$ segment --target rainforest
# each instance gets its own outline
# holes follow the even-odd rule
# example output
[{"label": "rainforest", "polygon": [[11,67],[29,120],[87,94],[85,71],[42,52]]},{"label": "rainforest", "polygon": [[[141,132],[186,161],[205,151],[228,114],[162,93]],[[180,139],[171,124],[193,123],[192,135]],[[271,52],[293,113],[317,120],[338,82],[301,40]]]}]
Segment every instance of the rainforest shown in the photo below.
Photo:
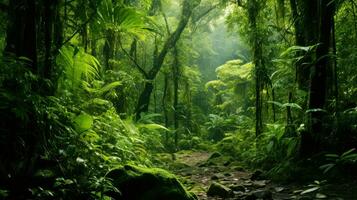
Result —
[{"label": "rainforest", "polygon": [[263,200],[357,200],[357,0],[0,0],[0,199],[9,200]]}]

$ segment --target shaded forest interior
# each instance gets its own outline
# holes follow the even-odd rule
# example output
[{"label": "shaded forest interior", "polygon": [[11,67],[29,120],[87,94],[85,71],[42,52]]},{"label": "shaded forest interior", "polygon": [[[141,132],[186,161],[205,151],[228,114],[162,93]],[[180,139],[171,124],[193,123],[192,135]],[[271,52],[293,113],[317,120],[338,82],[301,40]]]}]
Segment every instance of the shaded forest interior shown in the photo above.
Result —
[{"label": "shaded forest interior", "polygon": [[228,199],[321,199],[352,200],[357,198],[357,50],[357,0],[46,0],[0,0],[0,199],[48,199],[159,200]]}]

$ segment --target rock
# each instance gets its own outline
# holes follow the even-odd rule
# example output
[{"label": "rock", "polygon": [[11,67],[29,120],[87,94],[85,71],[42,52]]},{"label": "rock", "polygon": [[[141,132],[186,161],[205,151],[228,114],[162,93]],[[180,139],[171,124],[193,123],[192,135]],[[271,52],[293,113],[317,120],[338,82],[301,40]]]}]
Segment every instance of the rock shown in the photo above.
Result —
[{"label": "rock", "polygon": [[253,174],[252,173],[251,180],[263,180],[264,179],[263,174],[264,173],[260,170],[256,170]]},{"label": "rock", "polygon": [[245,187],[242,185],[233,185],[229,187],[231,188],[231,189],[236,192],[241,191],[241,192],[245,192]]},{"label": "rock", "polygon": [[253,181],[253,187],[258,188],[262,188],[266,186],[267,182],[266,180],[261,180],[257,181]]},{"label": "rock", "polygon": [[210,196],[215,196],[223,198],[228,198],[233,196],[234,195],[233,191],[229,188],[223,185],[216,182],[213,182],[210,186],[207,192],[207,195]]},{"label": "rock", "polygon": [[276,187],[273,189],[277,192],[281,192],[286,188],[282,187]]},{"label": "rock", "polygon": [[[110,196],[116,199],[149,200],[197,200],[197,196],[188,193],[174,175],[162,169],[154,168],[146,168],[129,165],[125,165],[125,166],[112,170],[105,176],[111,179],[113,184],[121,193],[120,197],[112,195]],[[111,192],[108,193],[112,194]]]},{"label": "rock", "polygon": [[268,200],[272,200],[272,192],[268,190],[256,190],[251,192],[246,196],[245,200],[255,200],[259,199]]},{"label": "rock", "polygon": [[232,176],[232,174],[228,172],[224,173],[225,178],[226,177],[228,177]]},{"label": "rock", "polygon": [[222,154],[218,152],[214,152],[208,159],[208,160],[216,158],[222,156]]},{"label": "rock", "polygon": [[218,176],[214,174],[214,175],[211,176],[211,180],[218,180],[220,178]]},{"label": "rock", "polygon": [[223,165],[224,166],[229,166],[232,162],[232,160],[228,160],[224,162]]}]

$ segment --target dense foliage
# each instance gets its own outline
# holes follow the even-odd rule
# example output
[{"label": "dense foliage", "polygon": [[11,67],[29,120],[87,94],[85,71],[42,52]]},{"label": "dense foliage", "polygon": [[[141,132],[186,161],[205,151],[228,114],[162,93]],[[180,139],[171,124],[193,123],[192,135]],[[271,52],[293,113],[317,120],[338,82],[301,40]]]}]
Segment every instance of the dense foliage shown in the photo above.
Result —
[{"label": "dense foliage", "polygon": [[356,176],[357,145],[357,56],[354,52],[357,44],[356,0],[289,0],[239,0],[235,1],[215,0],[88,0],[50,0],[4,0],[0,5],[0,111],[0,199],[111,199],[122,193],[108,173],[113,169],[125,166],[158,167],[166,165],[160,155],[167,152],[175,160],[177,151],[186,150],[215,151],[242,163],[249,168],[262,168],[270,178],[282,180],[343,178]]}]

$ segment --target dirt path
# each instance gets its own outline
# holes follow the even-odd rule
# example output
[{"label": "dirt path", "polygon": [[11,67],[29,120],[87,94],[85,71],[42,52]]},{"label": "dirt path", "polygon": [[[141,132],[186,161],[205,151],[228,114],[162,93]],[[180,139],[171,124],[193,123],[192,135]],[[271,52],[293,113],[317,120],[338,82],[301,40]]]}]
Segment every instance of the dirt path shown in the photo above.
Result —
[{"label": "dirt path", "polygon": [[[195,193],[200,200],[238,199],[253,200],[257,199],[268,200],[276,199],[277,200],[302,199],[307,200],[320,199],[343,200],[356,200],[357,198],[353,194],[357,192],[351,192],[352,196],[349,195],[342,198],[337,195],[335,195],[341,192],[336,192],[329,194],[317,184],[304,186],[298,185],[278,185],[262,178],[257,172],[253,173],[245,170],[239,163],[220,155],[212,155],[212,153],[206,152],[197,152],[186,151],[175,154],[176,159],[175,163],[176,167],[169,169],[182,178],[182,181],[191,192]],[[212,184],[216,186],[214,183],[219,183],[218,186],[223,188],[218,191],[213,192],[215,196],[207,195],[207,192]]]}]

